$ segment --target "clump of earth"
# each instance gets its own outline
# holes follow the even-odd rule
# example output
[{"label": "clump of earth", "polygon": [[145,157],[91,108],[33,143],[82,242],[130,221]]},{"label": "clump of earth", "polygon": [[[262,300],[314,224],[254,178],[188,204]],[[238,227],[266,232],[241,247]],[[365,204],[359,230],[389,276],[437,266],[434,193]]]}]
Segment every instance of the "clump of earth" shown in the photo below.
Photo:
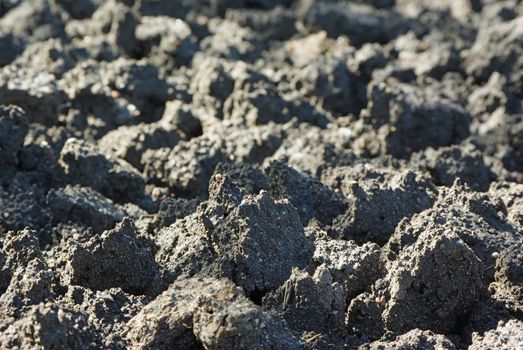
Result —
[{"label": "clump of earth", "polygon": [[13,0],[0,2],[0,349],[517,349],[523,345],[523,1],[461,0],[355,0],[351,1],[273,0]]}]

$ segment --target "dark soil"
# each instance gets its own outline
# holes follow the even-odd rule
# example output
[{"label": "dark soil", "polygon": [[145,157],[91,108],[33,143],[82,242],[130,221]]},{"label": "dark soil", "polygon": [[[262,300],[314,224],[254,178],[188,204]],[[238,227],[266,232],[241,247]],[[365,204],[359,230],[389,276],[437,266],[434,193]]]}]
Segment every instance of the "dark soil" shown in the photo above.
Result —
[{"label": "dark soil", "polygon": [[0,349],[458,349],[523,349],[523,2],[518,0],[179,0],[0,0]]}]

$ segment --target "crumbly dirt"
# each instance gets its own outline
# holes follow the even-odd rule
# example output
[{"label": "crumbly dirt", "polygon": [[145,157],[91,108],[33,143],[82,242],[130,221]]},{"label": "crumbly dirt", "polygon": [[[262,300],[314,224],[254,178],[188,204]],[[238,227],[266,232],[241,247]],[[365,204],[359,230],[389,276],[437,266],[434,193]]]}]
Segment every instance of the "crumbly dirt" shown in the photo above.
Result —
[{"label": "crumbly dirt", "polygon": [[0,2],[0,349],[261,349],[266,350],[309,349],[520,349],[523,343],[523,1],[509,0],[12,0]]}]

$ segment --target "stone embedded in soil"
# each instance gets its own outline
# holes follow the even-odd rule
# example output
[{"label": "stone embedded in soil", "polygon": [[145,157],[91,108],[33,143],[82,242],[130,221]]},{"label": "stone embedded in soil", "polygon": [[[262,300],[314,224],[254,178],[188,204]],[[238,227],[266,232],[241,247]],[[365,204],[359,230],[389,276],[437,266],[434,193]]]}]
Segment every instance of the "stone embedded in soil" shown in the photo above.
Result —
[{"label": "stone embedded in soil", "polygon": [[390,268],[388,274],[385,278],[389,285],[385,308],[382,315],[386,328],[395,332],[403,332],[416,328],[426,329],[445,334],[452,331],[459,321],[468,314],[476,302],[482,298],[486,292],[486,286],[484,278],[484,266],[471,249],[455,233],[443,233],[431,231],[426,231],[418,237],[417,242],[404,250]]},{"label": "stone embedded in soil", "polygon": [[69,254],[67,261],[66,274],[71,284],[83,286],[96,290],[103,290],[118,287],[132,294],[144,294],[151,286],[159,270],[151,252],[139,245],[136,235],[136,230],[131,220],[126,218],[113,229],[93,237],[87,242],[76,245]]},{"label": "stone embedded in soil", "polygon": [[345,298],[342,284],[334,282],[330,271],[322,264],[313,275],[295,268],[289,278],[281,287],[263,297],[263,307],[280,315],[291,329],[300,332],[315,332],[343,336],[343,324],[345,308]]},{"label": "stone embedded in soil", "polygon": [[28,121],[25,113],[22,109],[15,106],[2,106],[0,108],[0,164],[12,164],[17,162],[19,148],[23,147],[24,139],[28,131]]},{"label": "stone embedded in soil", "polygon": [[56,222],[67,222],[80,223],[93,229],[95,233],[100,233],[105,230],[112,228],[114,224],[122,220],[125,215],[121,208],[111,201],[89,187],[74,186],[68,185],[64,188],[51,190],[48,194],[47,201]]}]

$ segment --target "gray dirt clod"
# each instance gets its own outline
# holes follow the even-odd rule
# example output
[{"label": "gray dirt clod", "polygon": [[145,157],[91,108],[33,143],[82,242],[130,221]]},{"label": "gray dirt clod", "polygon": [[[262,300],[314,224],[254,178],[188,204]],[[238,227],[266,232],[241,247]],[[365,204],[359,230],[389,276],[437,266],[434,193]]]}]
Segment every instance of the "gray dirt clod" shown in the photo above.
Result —
[{"label": "gray dirt clod", "polygon": [[69,348],[96,349],[103,347],[103,342],[97,330],[89,323],[86,315],[74,312],[68,308],[59,305],[53,302],[41,303],[30,308],[22,317],[9,323],[3,327],[0,333],[0,347],[8,349],[20,348],[61,349]]},{"label": "gray dirt clod", "polygon": [[[368,104],[361,116],[363,121],[374,129],[374,134],[367,134],[371,138],[376,138],[380,143],[380,152],[390,154],[399,158],[408,158],[411,153],[430,147],[440,147],[458,143],[469,135],[468,125],[470,118],[468,113],[463,107],[429,88],[423,88],[399,82],[392,84],[393,78],[387,83],[378,81],[370,84],[368,88]],[[361,142],[367,137],[363,134]]]},{"label": "gray dirt clod", "polygon": [[223,221],[210,232],[209,236],[218,258],[213,265],[215,269],[230,277],[248,292],[256,291],[266,291],[279,287],[290,275],[293,267],[304,267],[311,253],[311,244],[305,236],[297,210],[286,200],[275,201],[264,190],[258,195],[244,197],[241,203],[228,214]]},{"label": "gray dirt clod", "polygon": [[226,177],[240,190],[243,195],[253,195],[257,194],[262,190],[267,190],[268,192],[270,186],[268,177],[266,175],[262,170],[255,166],[243,164],[238,165],[230,163],[219,163],[216,168],[212,180],[217,181],[221,176]]},{"label": "gray dirt clod", "polygon": [[145,348],[170,349],[174,347],[188,349],[199,349],[203,343],[207,348],[220,349],[234,348],[243,349],[273,349],[300,348],[299,343],[283,325],[276,320],[263,313],[260,307],[254,305],[246,299],[241,289],[229,280],[212,278],[196,277],[188,279],[181,279],[172,284],[169,289],[160,295],[146,306],[132,319],[128,323],[126,338],[129,345],[134,348],[145,349]]},{"label": "gray dirt clod", "polygon": [[263,297],[263,307],[280,315],[291,329],[301,333],[306,332],[324,333],[334,336],[343,336],[344,325],[345,299],[342,284],[334,282],[330,271],[322,264],[313,275],[295,268],[289,278],[281,287]]},{"label": "gray dirt clod", "polygon": [[313,219],[317,220],[323,225],[330,225],[335,217],[343,213],[347,210],[347,204],[343,196],[336,193],[316,179],[304,173],[298,171],[282,162],[276,161],[272,161],[265,170],[270,182],[270,193],[276,199],[287,198],[298,211],[304,227]]},{"label": "gray dirt clod", "polygon": [[371,340],[377,340],[381,338],[386,330],[381,316],[383,311],[383,305],[381,297],[377,298],[366,292],[359,295],[350,302],[346,313],[345,324],[349,333],[358,337]]},{"label": "gray dirt clod", "polygon": [[250,349],[271,350],[302,350],[306,348],[302,341],[289,330],[284,322],[263,312],[261,308],[245,298],[239,298],[234,303],[226,302],[203,296],[199,302],[198,308],[194,317],[194,332],[205,348],[222,350],[231,349],[237,349],[246,350]]},{"label": "gray dirt clod", "polygon": [[516,349],[523,341],[523,142],[523,0],[0,0],[0,349],[155,349],[222,350],[461,349]]},{"label": "gray dirt clod", "polygon": [[378,184],[373,181],[357,182],[353,181],[347,184],[345,192],[348,202],[348,211],[337,218],[333,225],[333,229],[338,238],[352,239],[359,243],[363,243],[367,241],[372,241],[382,245],[386,243],[400,221],[404,218],[409,218],[413,215],[431,207],[434,201],[434,187],[412,170],[407,170],[394,175],[388,182]]},{"label": "gray dirt clod", "polygon": [[475,335],[469,349],[473,350],[490,349],[504,349],[502,350],[517,349],[523,342],[523,322],[519,320],[513,319],[506,322],[499,322],[498,327],[487,332],[483,336]]},{"label": "gray dirt clod", "polygon": [[28,3],[24,1],[10,1],[11,5],[18,5],[13,7],[6,15],[2,17],[2,22],[0,26],[6,31],[28,39],[31,41],[42,41],[51,38],[64,37],[64,25],[58,12],[54,10],[52,4],[47,0],[35,0]]},{"label": "gray dirt clod", "polygon": [[436,185],[452,186],[456,178],[460,179],[474,190],[479,191],[487,191],[491,182],[495,177],[493,172],[485,164],[482,153],[472,145],[466,143],[466,145],[443,147],[436,150],[430,148],[421,153],[415,155],[410,159],[414,166],[417,166],[431,174],[433,181]]},{"label": "gray dirt clod", "polygon": [[499,108],[502,108],[508,111],[514,110],[515,96],[511,93],[507,84],[507,80],[504,76],[497,72],[494,72],[483,86],[474,89],[468,99],[468,108],[474,117],[479,119],[482,121],[488,121],[488,115],[492,113]]},{"label": "gray dirt clod", "polygon": [[283,40],[288,39],[297,32],[295,25],[296,15],[291,11],[282,7],[277,7],[268,11],[256,9],[233,9],[229,8],[226,13],[225,18],[232,21],[239,23],[241,26],[250,28],[256,32],[263,38],[271,40]]},{"label": "gray dirt clod", "polygon": [[36,71],[43,71],[52,74],[57,78],[61,78],[63,74],[74,67],[76,63],[76,59],[73,48],[69,46],[60,39],[53,38],[46,41],[31,43],[17,59],[12,63],[15,65],[31,68]]},{"label": "gray dirt clod", "polygon": [[24,50],[25,46],[25,42],[22,38],[15,35],[13,33],[0,31],[0,48],[4,54],[2,56],[0,59],[0,67],[2,67],[9,64],[16,59],[17,56],[21,54]]},{"label": "gray dirt clod", "polygon": [[520,244],[516,243],[514,245],[497,254],[495,278],[495,282],[490,284],[489,289],[493,298],[504,303],[507,309],[517,315],[523,315],[523,249]]},{"label": "gray dirt clod", "polygon": [[137,240],[134,225],[130,219],[126,218],[113,229],[95,236],[87,242],[75,246],[70,253],[67,261],[66,272],[71,284],[83,286],[96,290],[103,290],[118,287],[132,294],[144,294],[152,285],[158,271],[158,267],[150,251],[140,246]]},{"label": "gray dirt clod", "polygon": [[141,158],[144,152],[149,149],[153,150],[165,147],[170,148],[176,146],[180,139],[179,133],[174,129],[168,129],[158,124],[141,124],[130,126],[122,126],[114,130],[107,133],[98,143],[100,149],[117,158],[123,159],[137,169],[143,170],[143,165],[141,162]]},{"label": "gray dirt clod", "polygon": [[166,271],[167,281],[170,282],[181,276],[193,276],[202,270],[205,266],[209,266],[214,260],[215,256],[212,249],[212,245],[207,235],[205,228],[204,221],[200,213],[197,212],[177,221],[173,224],[159,231],[157,235],[156,243],[158,247],[155,257],[158,264]]},{"label": "gray dirt clod", "polygon": [[431,331],[416,329],[415,329],[401,335],[390,341],[381,340],[373,342],[369,344],[365,344],[359,347],[360,350],[396,349],[399,350],[423,349],[456,350],[455,345],[445,336],[440,334],[436,334]]},{"label": "gray dirt clod", "polygon": [[502,208],[496,205],[485,194],[473,192],[465,185],[456,180],[452,187],[441,191],[433,207],[421,213],[417,214],[410,220],[404,220],[399,223],[386,246],[385,250],[390,257],[394,256],[404,248],[414,243],[422,233],[428,231],[456,233],[474,252],[477,257],[482,261],[485,269],[486,280],[490,282],[494,280],[495,253],[499,253],[520,240],[520,234],[518,230],[504,219],[502,215]]},{"label": "gray dirt clod", "polygon": [[23,314],[26,308],[32,305],[36,305],[40,303],[53,299],[52,284],[52,273],[45,262],[39,258],[35,258],[27,263],[27,265],[17,267],[14,271],[9,286],[0,297],[0,301],[1,309],[0,314],[4,317],[13,316],[18,317]]},{"label": "gray dirt clod", "polygon": [[135,34],[135,30],[139,22],[136,14],[124,3],[119,1],[111,0],[102,3],[93,14],[92,17],[82,20],[73,20],[68,22],[65,28],[68,36],[89,45],[89,41],[97,40],[105,42],[110,46],[115,53],[120,53],[130,56],[134,55],[138,44]]},{"label": "gray dirt clod", "polygon": [[522,55],[523,19],[521,16],[512,20],[493,26],[486,21],[481,25],[478,35],[474,44],[466,57],[466,72],[480,81],[487,81],[493,72],[497,71],[505,76],[513,92],[519,96],[523,93],[522,78],[521,74],[523,65]]},{"label": "gray dirt clod", "polygon": [[281,123],[285,123],[291,120],[292,116],[289,105],[280,95],[276,87],[268,78],[263,75],[253,71],[253,69],[243,64],[237,64],[233,70],[231,75],[235,80],[234,88],[230,96],[225,100],[223,108],[224,114],[224,119],[250,126],[266,124],[270,122]]},{"label": "gray dirt clod", "polygon": [[143,16],[136,28],[135,33],[136,37],[140,44],[141,53],[150,57],[150,61],[162,69],[169,69],[178,66],[188,64],[197,50],[198,47],[193,38],[190,26],[180,18],[170,18],[166,16]]},{"label": "gray dirt clod", "polygon": [[179,348],[184,349],[198,349],[198,342],[193,331],[193,320],[199,297],[204,295],[232,302],[243,294],[241,290],[229,281],[210,278],[181,279],[171,285],[169,289],[161,294],[148,304],[135,316],[128,322],[125,337],[127,342],[131,348],[144,349],[150,348],[163,349]]},{"label": "gray dirt clod", "polygon": [[79,223],[92,228],[95,233],[100,233],[105,230],[111,228],[118,222],[122,220],[125,215],[124,211],[114,203],[89,187],[73,186],[69,185],[64,188],[53,190],[48,193],[47,202],[53,214],[55,222],[68,222]]},{"label": "gray dirt clod", "polygon": [[3,270],[7,269],[14,272],[17,268],[25,266],[32,260],[43,257],[39,246],[38,233],[35,231],[27,228],[16,232],[10,231],[3,237],[2,252],[6,257],[6,262],[4,263]]},{"label": "gray dirt clod", "polygon": [[231,75],[232,66],[230,62],[205,55],[201,57],[196,56],[192,63],[196,68],[193,74],[190,86],[192,92],[194,96],[194,100],[193,104],[197,107],[202,108],[215,117],[223,119],[223,105],[225,101],[233,91],[235,83]]},{"label": "gray dirt clod", "polygon": [[310,1],[304,1],[298,9],[298,12],[305,25],[312,31],[316,31],[321,28],[326,31],[330,37],[336,38],[342,35],[347,35],[354,45],[359,46],[367,42],[382,42],[386,40],[388,35],[394,33],[387,33],[384,24],[388,20],[375,14],[370,7],[362,6],[358,4],[330,2],[327,3]]},{"label": "gray dirt clod", "polygon": [[329,270],[333,280],[343,286],[345,297],[348,303],[353,298],[366,291],[370,290],[370,286],[379,278],[384,274],[384,265],[381,260],[381,250],[377,244],[373,243],[369,243],[359,246],[352,241],[338,240],[317,240],[315,243],[315,251],[313,257],[314,264],[323,266]]},{"label": "gray dirt clod", "polygon": [[158,211],[156,218],[157,218],[159,227],[167,227],[179,220],[195,212],[198,205],[199,201],[195,199],[173,198],[167,198],[160,203]]},{"label": "gray dirt clod", "polygon": [[174,129],[184,135],[184,138],[189,139],[193,137],[200,136],[202,133],[202,125],[200,119],[197,118],[192,111],[190,105],[185,104],[181,101],[177,100],[173,100],[166,103],[164,112],[161,121],[158,123],[167,130]]},{"label": "gray dirt clod", "polygon": [[[235,22],[214,18],[209,20],[208,27],[210,35],[202,40],[199,48],[209,56],[236,61],[241,61],[252,62],[260,56],[261,50],[265,43],[260,41],[255,32],[249,28],[240,26]],[[231,36],[226,33],[235,32],[235,36]]]},{"label": "gray dirt clod", "polygon": [[395,332],[404,332],[416,328],[426,329],[446,334],[456,326],[459,319],[466,316],[477,301],[483,298],[486,292],[486,286],[484,278],[484,266],[471,249],[454,233],[442,233],[427,231],[420,236],[415,244],[405,249],[400,255],[385,278],[389,284],[388,294],[386,298],[387,305],[382,315],[386,328]]},{"label": "gray dirt clod", "polygon": [[122,160],[115,160],[108,158],[99,151],[98,147],[85,141],[73,138],[69,138],[66,142],[63,147],[60,154],[60,163],[71,182],[84,186],[89,186],[117,202],[138,201],[143,198],[144,185],[144,181],[139,172],[126,162]]},{"label": "gray dirt clod", "polygon": [[213,133],[216,132],[213,137],[223,140],[222,148],[224,153],[232,160],[237,163],[260,164],[266,159],[274,154],[282,144],[283,140],[283,129],[281,124],[276,124],[272,122],[268,124],[242,128],[238,128],[232,131],[229,130],[224,133],[222,128],[213,128],[208,130]]},{"label": "gray dirt clod", "polygon": [[29,120],[39,122],[47,125],[51,125],[57,123],[57,115],[64,109],[68,102],[66,93],[58,86],[54,75],[48,73],[44,70],[27,67],[26,64],[17,63],[3,67],[0,71],[0,98],[3,104],[14,104],[23,108],[28,114]]},{"label": "gray dirt clod", "polygon": [[490,197],[494,200],[502,201],[507,210],[507,220],[516,226],[523,228],[523,185],[506,182],[495,182],[492,183],[488,193]]},{"label": "gray dirt clod", "polygon": [[207,185],[209,180],[212,175],[217,164],[221,162],[227,162],[228,158],[221,152],[220,147],[206,137],[201,136],[187,141],[181,141],[172,149],[163,148],[156,150],[147,150],[142,157],[142,162],[145,166],[144,172],[146,180],[153,182],[166,182],[175,194],[185,197],[192,196],[207,197]]},{"label": "gray dirt clod", "polygon": [[326,55],[322,55],[302,67],[298,66],[289,69],[287,87],[290,93],[294,94],[298,93],[309,100],[312,104],[330,111],[335,115],[358,114],[362,106],[357,92],[358,82],[355,76],[348,69],[347,64],[343,58],[333,58]]},{"label": "gray dirt clod", "polygon": [[60,303],[66,305],[77,312],[87,314],[91,316],[90,320],[94,326],[103,331],[104,336],[118,338],[120,337],[119,341],[122,342],[120,332],[124,331],[127,322],[139,312],[145,305],[145,298],[141,296],[136,296],[125,293],[121,288],[113,288],[102,291],[96,291],[78,286],[69,286],[65,295],[60,299]]},{"label": "gray dirt clod", "polygon": [[23,146],[24,139],[28,131],[28,120],[26,114],[22,109],[15,106],[0,106],[0,164],[13,164],[17,162],[19,149]]}]

